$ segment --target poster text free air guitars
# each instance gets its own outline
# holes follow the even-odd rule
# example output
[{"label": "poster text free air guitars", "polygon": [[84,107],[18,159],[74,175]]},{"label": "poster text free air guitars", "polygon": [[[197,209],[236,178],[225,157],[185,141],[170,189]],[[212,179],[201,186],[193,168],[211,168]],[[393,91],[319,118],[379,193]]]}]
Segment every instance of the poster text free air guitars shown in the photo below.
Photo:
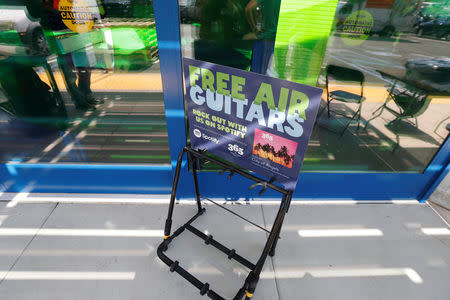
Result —
[{"label": "poster text free air guitars", "polygon": [[205,62],[184,58],[184,69],[186,88],[186,95],[191,145],[195,149],[206,149],[211,153],[260,175],[279,182],[287,189],[293,190],[296,184],[322,95],[322,90],[318,88]]}]

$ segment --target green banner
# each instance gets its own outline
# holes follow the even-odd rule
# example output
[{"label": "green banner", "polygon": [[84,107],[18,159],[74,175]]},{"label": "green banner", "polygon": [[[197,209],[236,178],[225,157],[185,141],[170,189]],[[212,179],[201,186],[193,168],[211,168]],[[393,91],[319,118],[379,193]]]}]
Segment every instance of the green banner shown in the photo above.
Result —
[{"label": "green banner", "polygon": [[278,78],[315,86],[319,75],[329,35],[332,27],[338,0],[283,0],[281,4],[274,53],[274,59],[271,71],[276,73]]}]

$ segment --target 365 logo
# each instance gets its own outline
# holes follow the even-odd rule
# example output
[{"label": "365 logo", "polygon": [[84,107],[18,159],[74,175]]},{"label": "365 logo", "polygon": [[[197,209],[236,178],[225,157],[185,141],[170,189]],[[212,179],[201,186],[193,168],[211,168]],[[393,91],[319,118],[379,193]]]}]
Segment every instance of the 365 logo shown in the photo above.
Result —
[{"label": "365 logo", "polygon": [[228,151],[232,152],[232,154],[239,154],[237,155],[242,156],[244,154],[243,150],[244,149],[238,146],[240,145],[234,144],[228,144]]},{"label": "365 logo", "polygon": [[202,137],[201,136],[201,131],[197,129],[194,129],[193,132],[194,136],[196,136],[198,138]]}]

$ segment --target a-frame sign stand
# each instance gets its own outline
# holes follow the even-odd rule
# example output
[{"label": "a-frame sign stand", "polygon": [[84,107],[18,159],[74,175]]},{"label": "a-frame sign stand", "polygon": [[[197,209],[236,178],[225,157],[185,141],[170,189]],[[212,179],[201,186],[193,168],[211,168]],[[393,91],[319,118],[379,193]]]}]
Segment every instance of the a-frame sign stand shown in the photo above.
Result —
[{"label": "a-frame sign stand", "polygon": [[[247,172],[236,168],[228,163],[220,161],[208,155],[206,151],[195,150],[189,147],[184,147],[178,158],[174,181],[171,196],[164,232],[164,240],[159,246],[157,252],[158,257],[169,267],[171,272],[176,272],[186,279],[193,285],[200,290],[200,294],[216,300],[226,300],[211,289],[209,284],[201,281],[191,274],[181,266],[178,260],[174,260],[170,258],[164,253],[168,248],[169,244],[184,231],[188,230],[203,240],[207,244],[211,245],[224,253],[229,259],[233,259],[249,269],[250,271],[243,285],[237,292],[233,300],[240,300],[244,297],[248,300],[252,297],[256,288],[263,267],[268,255],[274,256],[276,246],[285,216],[289,208],[293,191],[284,189],[274,184],[272,180],[268,181],[257,177]],[[254,189],[257,185],[262,187],[260,194],[268,188],[280,193],[282,196],[279,209],[263,250],[256,264],[251,262],[237,253],[235,249],[230,249],[216,240],[210,235],[205,234],[193,226],[194,221],[200,216],[205,213],[205,208],[202,208],[200,198],[205,198],[200,194],[197,176],[198,160],[207,161],[212,162],[222,167],[224,171],[230,172],[230,176],[236,173],[249,179],[255,182],[249,189]],[[193,163],[193,176],[195,188],[198,212],[186,223],[171,234],[172,217],[183,157],[186,152]]]}]

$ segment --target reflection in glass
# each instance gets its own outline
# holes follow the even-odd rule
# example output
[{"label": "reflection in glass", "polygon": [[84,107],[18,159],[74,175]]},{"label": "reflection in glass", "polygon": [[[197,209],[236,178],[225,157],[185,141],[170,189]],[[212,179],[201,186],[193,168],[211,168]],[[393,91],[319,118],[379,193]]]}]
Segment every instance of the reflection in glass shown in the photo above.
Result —
[{"label": "reflection in glass", "polygon": [[[449,48],[450,36],[450,2],[446,0],[427,2],[412,0],[301,1],[289,0],[180,0],[181,35],[183,56],[220,64],[324,88],[322,106],[313,131],[303,166],[303,171],[344,171],[423,172],[449,134],[450,124],[450,56]],[[333,76],[328,77],[330,68],[335,68]],[[349,80],[352,74],[358,74],[358,79]]]},{"label": "reflection in glass", "polygon": [[[323,156],[328,155],[328,169],[363,171],[404,171],[421,172],[425,169],[448,135],[446,126],[450,117],[450,61],[448,49],[448,40],[440,33],[424,35],[423,24],[438,17],[430,14],[430,4],[422,5],[417,1],[368,1],[356,3],[340,2],[336,14],[335,29],[329,39],[322,74],[317,82],[325,87],[325,68],[331,64],[362,71],[366,78],[364,94],[367,98],[360,113],[364,125],[361,129],[350,124],[348,132],[341,137],[337,137],[325,132],[345,127],[346,121],[337,114],[330,117],[322,115],[318,118],[315,137],[320,146],[308,148],[309,157],[315,158],[317,162],[304,166],[312,170],[321,168],[327,159]],[[373,21],[367,35],[356,32],[349,32],[351,28],[344,26],[351,15],[356,16],[356,26],[364,27],[362,16],[370,15]],[[329,87],[354,92],[358,89],[353,83]],[[350,104],[341,104],[341,112],[349,114],[351,109]],[[449,4],[442,3],[435,4],[441,7],[441,14],[449,11]]]},{"label": "reflection in glass", "polygon": [[265,73],[270,55],[273,51],[280,0],[220,0],[216,1],[202,0],[195,1],[180,1],[180,9],[183,52],[184,56],[228,66],[260,73]]},{"label": "reflection in glass", "polygon": [[124,1],[96,0],[50,0],[20,1],[5,0],[0,2],[0,138],[5,146],[0,151],[0,161],[19,161],[26,163],[48,162],[53,163],[75,162],[110,163],[135,163],[168,164],[170,159],[165,118],[153,6],[151,1],[136,0]]}]

